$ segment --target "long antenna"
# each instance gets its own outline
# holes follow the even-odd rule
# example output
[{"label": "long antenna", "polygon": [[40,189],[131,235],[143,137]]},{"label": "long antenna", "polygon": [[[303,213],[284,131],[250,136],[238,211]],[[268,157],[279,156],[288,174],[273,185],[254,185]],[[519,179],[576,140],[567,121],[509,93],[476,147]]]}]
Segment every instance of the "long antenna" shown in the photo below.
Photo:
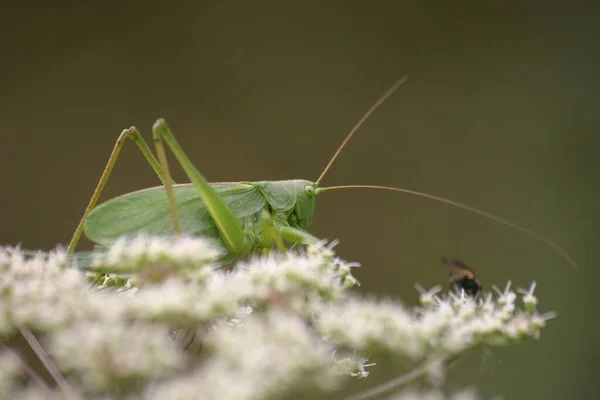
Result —
[{"label": "long antenna", "polygon": [[542,235],[527,228],[521,226],[509,220],[467,205],[452,200],[429,194],[412,190],[386,186],[372,185],[345,185],[343,186],[336,186],[319,188],[320,192],[343,189],[372,189],[385,190],[399,192],[429,199],[444,203],[477,214],[505,225],[517,230],[543,243],[558,252],[574,269],[578,269],[577,265],[570,255],[560,246],[551,240]]},{"label": "long antenna", "polygon": [[338,148],[321,174],[315,183],[319,185],[322,180],[340,153],[347,143],[355,133],[370,116],[373,112],[403,84],[407,81],[407,75],[398,79],[369,109],[354,126],[350,132]]}]

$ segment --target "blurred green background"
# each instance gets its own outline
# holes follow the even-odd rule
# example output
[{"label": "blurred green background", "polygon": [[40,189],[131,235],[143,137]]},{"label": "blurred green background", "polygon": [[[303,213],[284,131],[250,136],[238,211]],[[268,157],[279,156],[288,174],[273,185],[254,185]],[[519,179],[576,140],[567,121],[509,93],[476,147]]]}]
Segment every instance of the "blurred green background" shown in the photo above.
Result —
[{"label": "blurred green background", "polygon": [[[386,184],[437,194],[502,215],[548,236],[564,246],[580,264],[575,272],[553,251],[518,232],[472,214],[433,201],[387,192],[352,191],[328,193],[319,198],[313,234],[340,241],[339,254],[364,266],[356,272],[364,292],[416,302],[415,281],[427,287],[446,283],[447,268],[438,260],[443,255],[462,259],[474,268],[488,288],[509,281],[524,288],[536,279],[542,311],[557,310],[559,318],[550,322],[540,341],[494,352],[493,369],[480,374],[481,353],[470,354],[449,376],[450,388],[474,383],[483,395],[503,394],[507,399],[597,399],[600,391],[595,376],[599,363],[597,310],[593,310],[598,274],[591,249],[598,247],[599,192],[596,174],[600,166],[598,44],[600,7],[590,2],[490,2],[398,1],[259,2],[225,1],[184,2],[103,2],[89,3],[24,2],[5,7],[0,15],[1,73],[0,112],[2,116],[0,243],[21,244],[26,248],[49,248],[68,242],[120,131],[134,124],[148,136],[153,121],[164,116],[199,169],[212,181],[316,178],[350,127],[398,76],[409,75],[409,82],[377,111],[342,154],[323,184]],[[134,145],[126,145],[103,199],[158,183]],[[395,371],[379,368],[347,390],[355,391],[390,377]],[[186,181],[180,170],[175,169],[176,180]]]}]

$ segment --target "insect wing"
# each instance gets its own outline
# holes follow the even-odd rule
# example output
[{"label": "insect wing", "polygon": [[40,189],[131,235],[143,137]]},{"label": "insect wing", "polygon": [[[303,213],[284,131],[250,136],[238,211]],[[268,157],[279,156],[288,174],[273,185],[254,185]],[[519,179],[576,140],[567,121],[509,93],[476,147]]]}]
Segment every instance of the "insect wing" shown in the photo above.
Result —
[{"label": "insect wing", "polygon": [[[85,235],[91,240],[102,245],[108,245],[120,236],[144,233],[167,236],[174,234],[166,193],[163,187],[155,187],[123,195],[110,200],[95,208],[86,219],[84,226]],[[173,192],[181,219],[182,233],[197,236],[219,237],[218,231],[196,188],[192,184],[174,185]],[[251,186],[237,183],[213,184],[215,190],[227,204],[238,219],[242,220],[256,214],[265,207],[265,201],[260,192]]]}]

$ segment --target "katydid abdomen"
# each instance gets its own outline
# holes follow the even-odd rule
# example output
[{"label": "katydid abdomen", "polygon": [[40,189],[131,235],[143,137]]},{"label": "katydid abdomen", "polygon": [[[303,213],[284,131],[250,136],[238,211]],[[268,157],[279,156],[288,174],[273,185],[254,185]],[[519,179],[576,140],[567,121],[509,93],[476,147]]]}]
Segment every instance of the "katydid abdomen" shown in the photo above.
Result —
[{"label": "katydid abdomen", "polygon": [[[142,233],[163,236],[182,234],[207,237],[220,241],[225,249],[229,250],[222,240],[218,229],[197,188],[192,184],[172,185],[172,192],[181,221],[180,232],[174,230],[166,193],[164,187],[154,187],[126,194],[112,199],[93,209],[86,218],[84,224],[84,234],[95,243],[108,246],[121,236],[130,236]],[[312,219],[314,207],[314,196],[308,196],[305,192],[305,188],[314,184],[304,180],[225,183],[214,183],[210,185],[219,197],[232,212],[242,228],[248,248],[252,252],[262,248],[262,212],[267,211],[276,224],[304,230],[309,226]],[[234,256],[238,254],[227,254]]]}]

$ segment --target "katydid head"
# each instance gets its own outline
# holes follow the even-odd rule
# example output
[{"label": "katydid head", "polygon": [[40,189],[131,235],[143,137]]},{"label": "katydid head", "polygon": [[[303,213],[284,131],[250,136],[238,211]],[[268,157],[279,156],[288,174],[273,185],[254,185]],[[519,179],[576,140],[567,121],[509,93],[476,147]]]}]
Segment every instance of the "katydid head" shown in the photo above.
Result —
[{"label": "katydid head", "polygon": [[[577,269],[577,265],[571,256],[560,246],[551,240],[542,235],[527,228],[521,226],[509,220],[464,204],[448,199],[433,195],[412,190],[388,186],[372,185],[352,185],[321,187],[320,184],[326,174],[343,149],[354,134],[380,105],[392,95],[400,86],[406,82],[407,77],[402,77],[395,82],[368,110],[359,120],[347,135],[331,158],[319,177],[315,183],[308,182],[305,191],[309,197],[313,197],[321,193],[332,190],[347,189],[364,189],[394,191],[421,197],[433,200],[466,210],[510,227],[519,231],[539,241],[558,252],[563,259],[569,263],[572,268]],[[312,207],[314,208],[314,198]]]},{"label": "katydid head", "polygon": [[293,215],[296,220],[294,221],[297,227],[304,230],[308,229],[313,220],[315,205],[315,198],[317,194],[318,187],[315,183],[305,180],[293,180],[296,187],[296,202]]}]

